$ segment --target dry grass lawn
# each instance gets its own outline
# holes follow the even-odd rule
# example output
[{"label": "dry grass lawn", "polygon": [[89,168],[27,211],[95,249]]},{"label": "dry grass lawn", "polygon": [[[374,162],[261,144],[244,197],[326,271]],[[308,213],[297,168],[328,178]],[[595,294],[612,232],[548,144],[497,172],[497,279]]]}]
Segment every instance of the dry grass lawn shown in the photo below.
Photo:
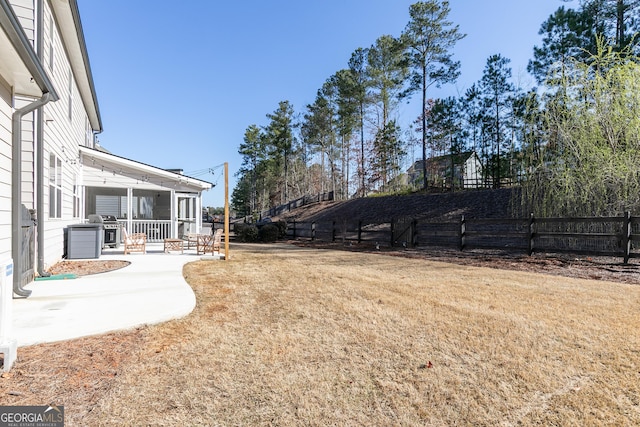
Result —
[{"label": "dry grass lawn", "polygon": [[81,425],[215,425],[346,426],[471,425],[478,426],[545,425],[640,425],[640,287],[449,264],[372,254],[298,248],[285,245],[237,245],[229,262],[200,261],[185,266],[184,274],[198,296],[197,309],[187,318],[143,330],[144,338],[106,395],[101,397]]}]

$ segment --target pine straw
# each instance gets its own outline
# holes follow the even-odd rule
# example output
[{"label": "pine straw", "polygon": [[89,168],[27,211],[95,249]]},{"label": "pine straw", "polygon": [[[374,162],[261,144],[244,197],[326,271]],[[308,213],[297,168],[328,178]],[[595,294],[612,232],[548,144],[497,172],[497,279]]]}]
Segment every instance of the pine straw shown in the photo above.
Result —
[{"label": "pine straw", "polygon": [[[131,350],[95,398],[88,392],[84,407],[75,394],[48,396],[64,406],[70,425],[293,425],[640,425],[640,286],[457,265],[364,253],[299,248],[283,245],[243,245],[232,252],[233,258],[226,262],[199,261],[185,266],[184,274],[198,296],[195,312],[183,319],[129,333]],[[30,366],[23,349],[16,367],[26,376]],[[51,367],[54,379],[69,373],[68,367]],[[6,388],[2,389],[0,404],[7,404]]]}]

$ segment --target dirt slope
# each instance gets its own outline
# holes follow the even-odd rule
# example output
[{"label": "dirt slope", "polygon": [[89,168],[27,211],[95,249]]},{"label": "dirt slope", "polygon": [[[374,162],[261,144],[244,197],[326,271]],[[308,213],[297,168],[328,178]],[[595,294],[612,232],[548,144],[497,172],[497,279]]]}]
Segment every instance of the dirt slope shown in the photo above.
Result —
[{"label": "dirt slope", "polygon": [[456,219],[463,215],[469,218],[503,218],[512,216],[512,196],[515,190],[511,189],[498,189],[435,194],[418,194],[402,196],[369,197],[343,201],[324,202],[302,207],[283,214],[280,218],[287,220],[306,221],[314,221],[318,222],[349,219],[370,222],[384,222],[399,218],[407,218]]}]

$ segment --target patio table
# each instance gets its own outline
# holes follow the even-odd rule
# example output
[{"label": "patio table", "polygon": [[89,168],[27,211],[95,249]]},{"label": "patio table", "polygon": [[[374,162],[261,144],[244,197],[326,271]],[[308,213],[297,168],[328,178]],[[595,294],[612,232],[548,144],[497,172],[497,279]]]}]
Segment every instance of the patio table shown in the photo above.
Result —
[{"label": "patio table", "polygon": [[183,242],[185,242],[181,239],[165,238],[164,241],[164,251],[167,252],[174,251],[178,251],[178,250],[182,253],[184,253],[184,247]]}]

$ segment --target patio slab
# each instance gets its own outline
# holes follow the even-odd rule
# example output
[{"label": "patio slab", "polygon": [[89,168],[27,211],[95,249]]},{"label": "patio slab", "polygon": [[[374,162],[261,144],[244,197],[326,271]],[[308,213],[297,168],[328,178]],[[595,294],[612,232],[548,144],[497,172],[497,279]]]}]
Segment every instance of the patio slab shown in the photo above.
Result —
[{"label": "patio slab", "polygon": [[201,259],[193,250],[182,253],[164,253],[163,243],[147,245],[147,253],[123,254],[121,249],[105,249],[99,260],[126,260],[132,262],[128,267],[109,272],[79,277],[75,279],[34,281],[24,288],[32,290],[32,294],[27,299],[13,299],[13,335],[17,340],[19,347],[48,342],[60,341],[109,332],[134,328],[141,325],[158,323],[186,316],[195,308],[195,295],[182,276],[182,267],[188,262]]}]

